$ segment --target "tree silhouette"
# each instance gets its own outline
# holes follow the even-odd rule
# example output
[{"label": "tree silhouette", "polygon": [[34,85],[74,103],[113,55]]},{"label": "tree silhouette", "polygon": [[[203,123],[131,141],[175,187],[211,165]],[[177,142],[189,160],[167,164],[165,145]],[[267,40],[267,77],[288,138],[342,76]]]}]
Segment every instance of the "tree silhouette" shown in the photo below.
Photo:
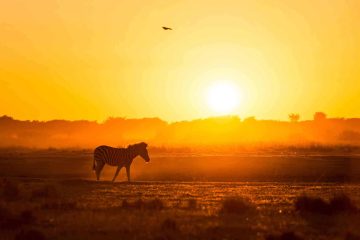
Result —
[{"label": "tree silhouette", "polygon": [[289,120],[292,122],[298,122],[300,118],[300,115],[298,114],[293,113],[289,114]]},{"label": "tree silhouette", "polygon": [[314,115],[314,121],[322,121],[326,119],[327,115],[325,113],[321,112],[316,112]]}]

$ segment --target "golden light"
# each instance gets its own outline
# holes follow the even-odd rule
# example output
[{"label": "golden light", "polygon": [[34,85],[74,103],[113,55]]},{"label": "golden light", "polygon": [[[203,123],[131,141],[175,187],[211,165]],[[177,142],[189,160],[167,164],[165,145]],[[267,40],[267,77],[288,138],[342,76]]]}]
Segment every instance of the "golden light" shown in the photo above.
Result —
[{"label": "golden light", "polygon": [[229,82],[218,82],[213,84],[208,88],[207,95],[207,102],[210,109],[218,114],[228,114],[232,113],[239,104],[240,100],[240,93],[237,87],[233,84]]}]

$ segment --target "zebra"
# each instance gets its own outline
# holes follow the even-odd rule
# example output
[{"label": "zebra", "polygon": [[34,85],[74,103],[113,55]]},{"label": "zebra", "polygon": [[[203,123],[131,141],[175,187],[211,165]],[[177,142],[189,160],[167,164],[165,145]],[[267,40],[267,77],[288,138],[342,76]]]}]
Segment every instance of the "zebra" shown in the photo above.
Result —
[{"label": "zebra", "polygon": [[132,162],[135,157],[140,156],[146,161],[144,162],[149,162],[150,160],[147,149],[147,144],[143,142],[135,144],[130,145],[126,148],[115,148],[108,146],[104,145],[97,147],[94,151],[94,155],[93,170],[95,170],[97,179],[98,181],[100,178],[100,174],[105,164],[112,166],[117,166],[117,169],[113,178],[111,182],[114,182],[121,168],[124,167],[126,168],[127,178],[130,183],[130,166]]}]

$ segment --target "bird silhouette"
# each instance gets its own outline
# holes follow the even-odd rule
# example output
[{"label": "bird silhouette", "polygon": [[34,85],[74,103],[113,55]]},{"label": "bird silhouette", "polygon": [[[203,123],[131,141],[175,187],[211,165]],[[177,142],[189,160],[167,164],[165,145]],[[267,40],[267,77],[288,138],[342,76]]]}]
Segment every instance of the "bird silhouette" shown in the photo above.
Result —
[{"label": "bird silhouette", "polygon": [[163,28],[162,26],[163,30],[174,30],[171,28],[163,26]]}]

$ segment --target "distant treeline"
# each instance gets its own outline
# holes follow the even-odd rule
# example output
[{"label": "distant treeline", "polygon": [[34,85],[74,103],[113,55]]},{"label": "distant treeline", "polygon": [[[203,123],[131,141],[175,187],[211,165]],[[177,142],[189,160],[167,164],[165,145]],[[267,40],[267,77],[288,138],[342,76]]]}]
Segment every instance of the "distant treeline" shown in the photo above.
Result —
[{"label": "distant treeline", "polygon": [[326,118],[324,117],[306,121],[289,121],[257,120],[252,117],[243,120],[236,116],[218,117],[170,123],[157,118],[132,119],[120,118],[110,118],[102,123],[84,120],[80,121],[55,120],[49,121],[20,121],[4,115],[0,120],[0,147],[61,148],[92,148],[97,145],[104,144],[115,146],[121,146],[140,141],[146,141],[157,151],[168,151],[172,148],[181,149],[195,149],[210,148],[215,151],[219,149],[238,149],[267,148],[271,146],[294,146],[294,148],[310,147],[324,149],[318,146],[360,146],[360,119]]}]

